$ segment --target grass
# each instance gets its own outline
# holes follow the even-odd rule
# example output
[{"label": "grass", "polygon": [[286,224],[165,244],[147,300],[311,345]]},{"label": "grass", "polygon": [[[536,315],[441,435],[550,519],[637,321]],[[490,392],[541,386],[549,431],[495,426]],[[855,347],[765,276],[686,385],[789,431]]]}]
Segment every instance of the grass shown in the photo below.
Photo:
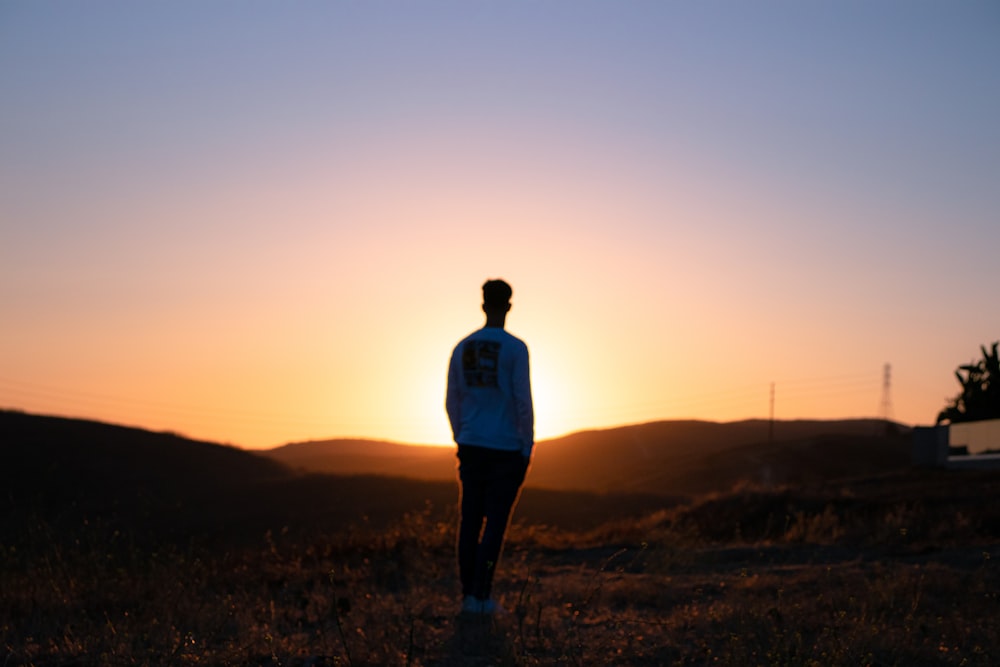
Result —
[{"label": "grass", "polygon": [[1000,522],[990,504],[1000,480],[995,473],[968,476],[940,473],[810,489],[736,489],[583,531],[514,523],[495,585],[509,614],[492,620],[458,616],[458,586],[453,560],[455,510],[428,508],[399,518],[387,528],[364,526],[276,530],[247,543],[220,538],[154,542],[95,519],[56,530],[47,519],[24,520],[3,545],[4,568],[0,572],[0,626],[5,665],[669,665],[988,665],[1000,662],[1000,569]]}]

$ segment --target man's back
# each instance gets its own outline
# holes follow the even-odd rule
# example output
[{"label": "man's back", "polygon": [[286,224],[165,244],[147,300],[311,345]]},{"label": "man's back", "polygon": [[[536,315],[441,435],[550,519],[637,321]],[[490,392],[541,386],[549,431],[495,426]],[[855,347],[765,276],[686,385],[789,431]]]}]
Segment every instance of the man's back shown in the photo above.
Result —
[{"label": "man's back", "polygon": [[459,443],[505,450],[521,451],[524,456],[530,456],[533,442],[533,409],[531,395],[528,350],[524,342],[503,329],[496,327],[484,327],[463,339],[454,350],[449,367],[446,405],[455,441]]}]

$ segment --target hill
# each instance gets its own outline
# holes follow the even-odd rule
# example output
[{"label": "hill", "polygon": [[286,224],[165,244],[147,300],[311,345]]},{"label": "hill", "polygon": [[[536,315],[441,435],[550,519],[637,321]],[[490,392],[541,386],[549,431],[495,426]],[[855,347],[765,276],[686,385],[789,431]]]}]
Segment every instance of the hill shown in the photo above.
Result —
[{"label": "hill", "polygon": [[143,488],[153,495],[180,486],[192,489],[214,487],[228,490],[240,485],[285,478],[292,474],[285,466],[272,459],[256,455],[235,447],[191,440],[172,433],[162,433],[86,420],[34,415],[18,412],[0,411],[0,478],[9,497],[27,498],[40,488],[39,481],[44,480],[45,486],[69,491],[76,488],[85,480],[95,495],[106,492],[115,484]]},{"label": "hill", "polygon": [[310,472],[348,475],[357,474],[373,474],[430,480],[451,481],[455,480],[455,449],[448,447],[416,446],[369,439],[330,439],[326,440],[292,443],[260,452],[265,456],[296,470]]},{"label": "hill", "polygon": [[143,525],[154,531],[200,523],[222,523],[226,504],[251,502],[263,487],[289,482],[295,474],[278,462],[235,447],[187,439],[182,436],[85,420],[0,411],[0,507],[7,522],[32,514],[57,522],[74,522],[85,516],[130,525]]},{"label": "hill", "polygon": [[[0,543],[4,535],[21,536],[43,524],[52,537],[85,524],[103,526],[109,533],[119,529],[144,539],[258,539],[268,531],[322,532],[355,526],[382,527],[408,513],[432,514],[437,520],[454,511],[457,495],[453,464],[446,462],[451,452],[441,449],[447,471],[437,480],[392,477],[382,468],[382,474],[326,474],[297,470],[273,459],[235,447],[191,440],[174,434],[75,419],[0,410]],[[663,505],[665,500],[636,494],[601,495],[580,491],[567,493],[533,489],[525,493],[532,499],[521,519],[534,523],[585,528],[621,515],[635,515]],[[423,454],[424,448],[389,445],[385,452],[394,452],[396,447]],[[370,442],[355,443],[354,448],[369,448]],[[367,468],[360,466],[348,472],[360,473]]]},{"label": "hill", "polygon": [[[23,532],[26,522],[39,518],[57,530],[89,520],[158,538],[259,536],[270,530],[321,531],[348,526],[383,526],[407,513],[431,512],[438,519],[455,511],[457,497],[454,450],[370,441],[331,441],[294,444],[262,453],[167,434],[83,420],[0,411],[0,530]],[[664,422],[586,432],[540,443],[517,514],[519,521],[577,530],[675,505],[685,497],[728,490],[746,483],[779,486],[883,474],[908,468],[909,438],[905,435],[874,436],[878,422],[785,422],[775,425],[775,442],[766,442],[767,426],[764,422],[683,422]]]},{"label": "hill", "polygon": [[[561,490],[677,495],[725,490],[741,482],[776,484],[828,480],[840,477],[882,473],[907,467],[910,459],[909,430],[896,426],[893,435],[886,435],[886,423],[875,420],[815,421],[811,420],[776,422],[772,441],[769,423],[760,419],[726,423],[688,420],[668,421],[581,432],[537,443],[535,460],[527,482],[528,487]],[[454,480],[455,458],[452,448],[417,447],[374,441],[328,440],[292,444],[262,452],[278,461],[307,471],[331,473],[397,475],[430,480]]]}]

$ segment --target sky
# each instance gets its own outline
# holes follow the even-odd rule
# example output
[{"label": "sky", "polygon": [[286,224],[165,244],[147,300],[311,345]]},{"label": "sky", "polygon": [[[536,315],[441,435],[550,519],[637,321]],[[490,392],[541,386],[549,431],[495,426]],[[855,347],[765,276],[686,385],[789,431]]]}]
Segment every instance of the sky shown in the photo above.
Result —
[{"label": "sky", "polygon": [[1000,337],[1000,185],[1000,5],[991,1],[604,1],[144,2],[0,0],[0,408],[104,420],[256,449],[309,439],[361,436],[414,444],[451,443],[444,405],[447,359],[458,340],[483,324],[480,287],[487,278],[503,277],[515,288],[507,328],[529,344],[538,438],[662,419],[831,419],[886,416],[909,425],[931,424],[959,388],[953,371]]}]

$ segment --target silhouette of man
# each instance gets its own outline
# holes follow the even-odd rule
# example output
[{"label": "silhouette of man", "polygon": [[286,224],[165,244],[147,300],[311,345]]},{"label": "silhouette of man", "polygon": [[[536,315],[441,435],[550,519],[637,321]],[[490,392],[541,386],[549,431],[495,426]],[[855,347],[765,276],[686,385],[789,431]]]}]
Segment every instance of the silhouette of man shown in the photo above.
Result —
[{"label": "silhouette of man", "polygon": [[508,523],[525,477],[534,445],[534,416],[530,383],[528,349],[524,342],[504,330],[506,317],[511,307],[512,288],[504,280],[489,280],[482,286],[485,326],[460,341],[451,355],[448,374],[446,408],[457,449],[461,495],[457,555],[463,596],[462,611],[481,614],[494,614],[504,611],[491,596],[493,579]]}]

